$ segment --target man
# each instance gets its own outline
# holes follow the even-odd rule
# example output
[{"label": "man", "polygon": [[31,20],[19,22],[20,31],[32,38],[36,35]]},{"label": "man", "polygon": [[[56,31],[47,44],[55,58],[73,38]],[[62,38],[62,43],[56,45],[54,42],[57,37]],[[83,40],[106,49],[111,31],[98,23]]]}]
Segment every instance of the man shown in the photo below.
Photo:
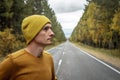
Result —
[{"label": "man", "polygon": [[44,51],[44,48],[48,45],[52,43],[51,40],[54,35],[54,34],[51,28],[52,28],[51,21],[46,17],[42,15],[32,15],[25,18],[22,23],[22,31],[27,44],[27,47],[18,51],[15,52],[9,55],[5,60],[0,63],[0,80],[56,80],[55,78],[54,67],[53,60],[50,54],[47,53],[49,52]]}]

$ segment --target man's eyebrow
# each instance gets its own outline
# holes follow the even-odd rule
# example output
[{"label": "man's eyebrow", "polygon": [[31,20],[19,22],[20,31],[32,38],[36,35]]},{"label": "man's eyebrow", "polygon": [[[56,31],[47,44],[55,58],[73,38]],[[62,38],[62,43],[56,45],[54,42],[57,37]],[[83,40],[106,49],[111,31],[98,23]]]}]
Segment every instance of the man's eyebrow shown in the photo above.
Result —
[{"label": "man's eyebrow", "polygon": [[44,27],[53,27],[48,25],[47,25]]},{"label": "man's eyebrow", "polygon": [[52,31],[52,26],[47,26],[47,25],[43,27],[42,30],[49,29],[51,29]]},{"label": "man's eyebrow", "polygon": [[51,27],[49,26],[44,26],[47,27]]},{"label": "man's eyebrow", "polygon": [[44,26],[46,27],[42,27],[45,28],[52,28],[52,26]]}]

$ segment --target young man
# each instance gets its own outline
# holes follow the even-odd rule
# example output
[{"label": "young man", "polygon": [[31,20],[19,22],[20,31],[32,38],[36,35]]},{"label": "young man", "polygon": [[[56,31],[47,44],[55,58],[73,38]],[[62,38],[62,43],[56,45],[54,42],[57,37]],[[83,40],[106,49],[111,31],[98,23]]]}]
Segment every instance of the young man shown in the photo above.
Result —
[{"label": "young man", "polygon": [[51,28],[52,28],[51,21],[46,17],[42,15],[32,15],[25,18],[22,23],[22,31],[27,44],[27,47],[11,54],[3,61],[0,64],[0,80],[58,80],[55,78],[54,67],[52,56],[45,51],[44,52],[44,48],[48,45],[52,43],[51,40],[53,38],[54,34]]}]

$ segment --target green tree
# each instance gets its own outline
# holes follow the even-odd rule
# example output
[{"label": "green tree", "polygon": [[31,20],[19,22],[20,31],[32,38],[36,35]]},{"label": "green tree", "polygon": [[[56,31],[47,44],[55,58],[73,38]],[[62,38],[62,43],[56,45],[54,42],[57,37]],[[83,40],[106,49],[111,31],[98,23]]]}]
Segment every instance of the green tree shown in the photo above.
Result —
[{"label": "green tree", "polygon": [[13,16],[13,11],[12,13],[11,8],[13,4],[13,0],[1,0],[0,3],[0,30],[3,30],[7,27],[12,27],[12,21],[11,20]]}]

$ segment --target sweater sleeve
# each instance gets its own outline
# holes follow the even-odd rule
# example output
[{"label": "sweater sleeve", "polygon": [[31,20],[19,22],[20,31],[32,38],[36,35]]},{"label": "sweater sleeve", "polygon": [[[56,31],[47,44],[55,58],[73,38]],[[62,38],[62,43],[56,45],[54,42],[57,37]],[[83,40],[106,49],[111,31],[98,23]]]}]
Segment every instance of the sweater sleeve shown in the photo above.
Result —
[{"label": "sweater sleeve", "polygon": [[9,80],[10,76],[10,74],[12,74],[13,65],[12,61],[9,57],[7,58],[3,61],[0,63],[0,80]]}]

